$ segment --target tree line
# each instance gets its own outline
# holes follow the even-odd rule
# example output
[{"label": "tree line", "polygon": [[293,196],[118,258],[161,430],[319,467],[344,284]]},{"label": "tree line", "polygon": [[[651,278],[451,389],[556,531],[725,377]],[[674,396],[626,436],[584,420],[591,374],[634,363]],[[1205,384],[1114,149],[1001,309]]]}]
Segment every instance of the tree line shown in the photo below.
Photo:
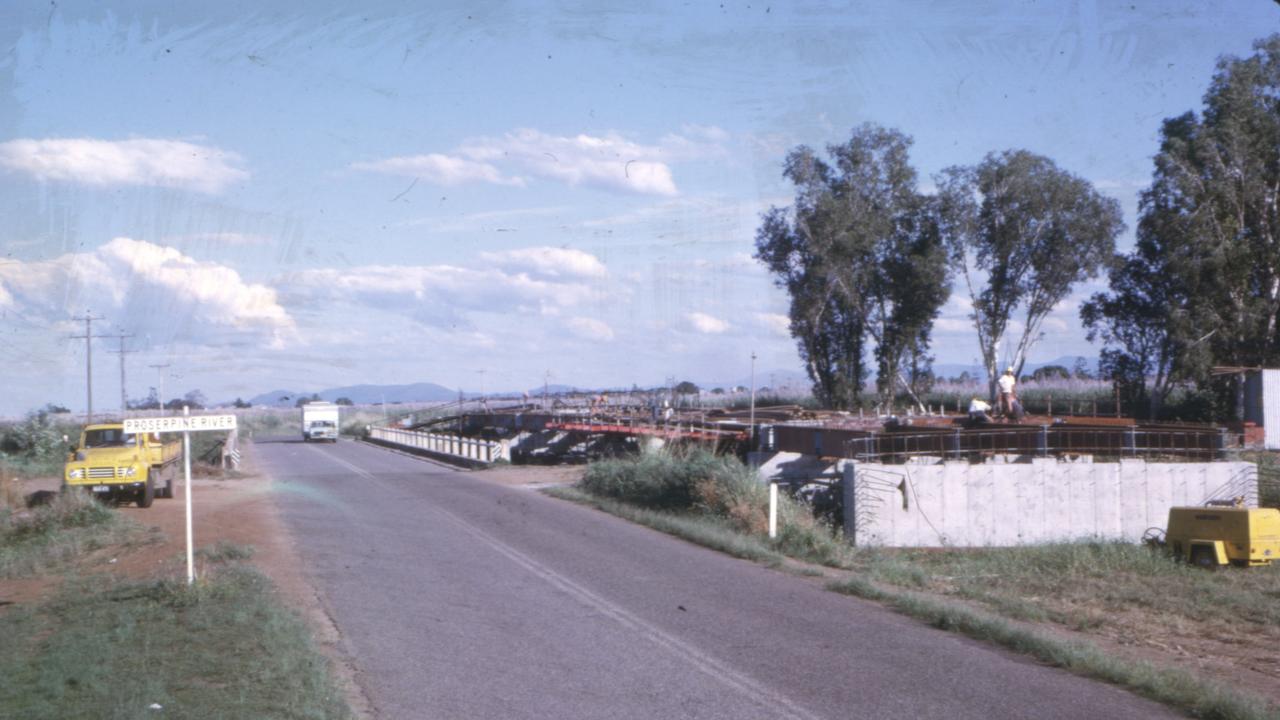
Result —
[{"label": "tree line", "polygon": [[974,335],[994,396],[1001,340],[1011,340],[1011,364],[1019,375],[1049,313],[1083,280],[1106,275],[1109,287],[1083,304],[1080,315],[1090,340],[1101,340],[1100,371],[1138,414],[1160,417],[1174,388],[1192,388],[1203,400],[1203,415],[1222,416],[1241,406],[1241,385],[1219,380],[1214,367],[1274,365],[1280,354],[1280,210],[1280,34],[1256,42],[1251,57],[1221,59],[1200,111],[1164,120],[1151,185],[1141,193],[1134,250],[1116,253],[1116,239],[1125,229],[1119,203],[1046,157],[1019,148],[989,153],[975,165],[949,167],[932,177],[934,192],[922,192],[908,153],[913,140],[900,131],[868,123],[855,128],[847,141],[827,146],[825,156],[803,145],[787,154],[782,175],[796,187],[793,205],[767,210],[755,235],[756,256],[790,297],[790,329],[818,400],[828,407],[849,408],[862,403],[861,390],[874,369],[877,403],[887,407],[902,392],[919,404],[932,379],[930,347],[933,324],[955,285],[966,293]]}]

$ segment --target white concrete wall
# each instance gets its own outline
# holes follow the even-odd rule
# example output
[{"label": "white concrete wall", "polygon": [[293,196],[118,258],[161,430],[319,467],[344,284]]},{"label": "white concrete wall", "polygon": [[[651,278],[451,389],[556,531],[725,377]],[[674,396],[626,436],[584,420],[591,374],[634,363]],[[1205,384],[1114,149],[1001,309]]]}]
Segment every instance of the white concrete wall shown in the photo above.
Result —
[{"label": "white concrete wall", "polygon": [[[971,464],[965,462],[895,465],[846,463],[845,478],[852,472],[852,499],[846,494],[846,533],[857,545],[897,547],[976,546],[1004,546],[1090,538],[1138,541],[1148,527],[1165,528],[1170,506],[1202,505],[1209,500],[1244,496],[1248,505],[1257,506],[1257,466],[1248,462],[1150,463],[1137,458],[1116,463],[1062,462],[1052,458],[1036,458],[1029,463]],[[854,502],[852,517],[847,503]]]}]

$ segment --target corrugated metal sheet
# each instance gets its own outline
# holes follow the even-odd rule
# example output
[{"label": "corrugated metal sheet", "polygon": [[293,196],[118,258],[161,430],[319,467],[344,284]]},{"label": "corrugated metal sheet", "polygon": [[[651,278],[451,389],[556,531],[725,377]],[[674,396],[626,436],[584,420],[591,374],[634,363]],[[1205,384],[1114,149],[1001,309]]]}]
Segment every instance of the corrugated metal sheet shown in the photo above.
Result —
[{"label": "corrugated metal sheet", "polygon": [[1280,370],[1269,369],[1261,371],[1262,379],[1262,424],[1265,432],[1264,441],[1266,449],[1271,450],[1280,449]]}]

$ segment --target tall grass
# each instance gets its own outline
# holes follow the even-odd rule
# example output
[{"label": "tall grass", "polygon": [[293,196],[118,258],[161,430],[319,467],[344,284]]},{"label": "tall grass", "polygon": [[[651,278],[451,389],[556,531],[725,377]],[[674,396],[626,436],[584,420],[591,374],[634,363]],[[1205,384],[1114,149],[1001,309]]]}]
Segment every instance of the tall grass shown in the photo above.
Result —
[{"label": "tall grass", "polygon": [[125,521],[116,513],[83,492],[60,493],[49,503],[28,511],[0,510],[0,577],[17,577],[33,574],[56,567],[70,560],[108,545],[136,540],[142,536],[141,528]]},{"label": "tall grass", "polygon": [[[701,448],[687,451],[665,451],[647,452],[633,458],[602,460],[589,465],[578,488],[595,497],[609,498],[642,508],[710,519],[748,536],[767,537],[768,521],[768,486],[760,481],[757,472],[731,456],[718,456]],[[807,505],[784,494],[779,499],[779,535],[768,542],[776,551],[799,558],[837,567],[845,550],[837,534],[817,520]]]}]

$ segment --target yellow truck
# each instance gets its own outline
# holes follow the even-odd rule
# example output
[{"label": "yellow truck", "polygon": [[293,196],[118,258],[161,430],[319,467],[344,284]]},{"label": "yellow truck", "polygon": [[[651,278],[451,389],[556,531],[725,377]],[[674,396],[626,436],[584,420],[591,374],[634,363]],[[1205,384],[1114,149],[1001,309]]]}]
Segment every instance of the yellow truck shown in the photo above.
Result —
[{"label": "yellow truck", "polygon": [[155,497],[172,498],[179,467],[183,458],[181,441],[177,439],[163,440],[159,433],[125,434],[122,423],[105,423],[85,426],[77,446],[72,449],[64,468],[64,488],[90,491],[100,499],[116,502],[136,502],[139,507],[148,508]]},{"label": "yellow truck", "polygon": [[1268,565],[1280,558],[1280,510],[1272,508],[1250,508],[1235,504],[1198,507],[1171,507],[1164,545],[1177,557],[1194,565],[1210,568],[1226,565],[1249,566]]}]

